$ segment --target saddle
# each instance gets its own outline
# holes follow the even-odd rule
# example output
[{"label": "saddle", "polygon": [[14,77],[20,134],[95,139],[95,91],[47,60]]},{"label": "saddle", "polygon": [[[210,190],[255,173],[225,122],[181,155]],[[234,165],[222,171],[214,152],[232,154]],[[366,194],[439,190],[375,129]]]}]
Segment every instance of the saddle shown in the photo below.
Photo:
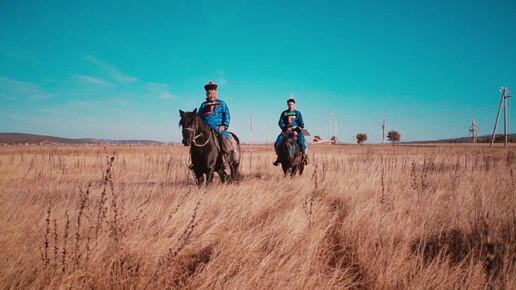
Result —
[{"label": "saddle", "polygon": [[284,131],[281,133],[284,138],[285,141],[288,138],[292,138],[290,139],[294,140],[297,145],[301,146],[301,144],[298,138],[297,139],[297,135],[292,134],[294,133]]},{"label": "saddle", "polygon": [[[213,134],[213,140],[215,140],[215,145],[219,153],[226,152],[229,156],[231,153],[235,154],[235,159],[238,159],[238,154],[239,154],[238,150],[234,150],[237,146],[237,142],[233,136],[232,134],[229,134],[230,138],[228,141],[224,136],[219,134],[213,129],[211,131],[210,129],[212,136]],[[223,142],[224,144],[221,143]]]}]

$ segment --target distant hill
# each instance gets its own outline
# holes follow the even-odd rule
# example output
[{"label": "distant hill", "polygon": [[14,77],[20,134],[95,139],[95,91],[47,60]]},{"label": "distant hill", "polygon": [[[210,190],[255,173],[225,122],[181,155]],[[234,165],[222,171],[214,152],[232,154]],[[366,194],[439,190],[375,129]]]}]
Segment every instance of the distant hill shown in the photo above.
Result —
[{"label": "distant hill", "polygon": [[[51,136],[22,133],[0,133],[0,145],[5,144],[13,145],[14,144],[39,144],[43,145],[48,144],[57,144],[82,145],[86,144],[91,145],[106,145],[110,144],[115,145],[161,145],[166,143],[152,140],[118,140],[102,139],[86,138],[74,139]],[[405,144],[420,143],[472,143],[472,137],[461,137],[459,138],[454,138],[435,140],[401,142]],[[478,143],[489,143],[491,139],[491,135],[478,136]],[[516,143],[516,133],[514,133],[509,135],[509,141],[512,143]],[[503,143],[503,135],[497,133],[496,140],[497,143]]]},{"label": "distant hill", "polygon": [[32,134],[20,133],[0,133],[0,144],[46,144],[68,144],[72,145],[89,144],[91,145],[96,144],[105,144],[128,145],[160,145],[165,143],[157,141],[149,140],[118,140],[100,139],[88,138],[74,139]]},{"label": "distant hill", "polygon": [[[402,142],[405,143],[472,143],[472,137],[462,137],[458,138],[454,138],[435,140],[422,141]],[[491,140],[491,135],[482,135],[484,136],[479,136],[477,142],[480,143],[489,143]],[[495,139],[495,143],[503,143],[504,141],[504,136],[501,134],[496,134]],[[516,143],[516,133],[512,133],[514,134],[508,134],[508,141],[511,143]]]}]

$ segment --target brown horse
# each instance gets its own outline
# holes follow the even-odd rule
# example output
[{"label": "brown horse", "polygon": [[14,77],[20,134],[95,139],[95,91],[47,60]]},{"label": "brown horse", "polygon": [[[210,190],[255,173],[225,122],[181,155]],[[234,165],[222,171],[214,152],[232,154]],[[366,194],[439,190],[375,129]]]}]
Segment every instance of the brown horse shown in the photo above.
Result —
[{"label": "brown horse", "polygon": [[181,118],[179,124],[182,128],[182,143],[186,146],[191,146],[190,151],[191,159],[193,167],[192,168],[196,177],[199,186],[206,181],[206,185],[210,184],[213,179],[214,172],[217,172],[222,182],[236,180],[239,176],[238,170],[240,163],[240,143],[238,137],[234,134],[230,132],[230,136],[235,142],[234,150],[229,153],[229,164],[231,173],[229,175],[224,171],[222,159],[222,154],[219,149],[216,133],[211,130],[207,124],[197,115],[197,108],[192,112],[186,112],[179,110]]}]

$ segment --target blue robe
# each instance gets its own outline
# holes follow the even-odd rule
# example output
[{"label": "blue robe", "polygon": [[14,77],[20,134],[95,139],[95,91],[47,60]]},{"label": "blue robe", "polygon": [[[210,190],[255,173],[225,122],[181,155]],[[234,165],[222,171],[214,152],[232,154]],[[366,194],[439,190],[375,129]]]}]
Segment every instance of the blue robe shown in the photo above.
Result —
[{"label": "blue robe", "polygon": [[[230,137],[227,129],[230,123],[230,113],[228,108],[225,102],[217,98],[214,102],[204,101],[197,112],[200,118],[206,122],[210,128],[214,129],[219,135],[224,135],[228,140]],[[219,126],[224,126],[227,128],[220,132],[219,131]]]},{"label": "blue robe", "polygon": [[284,138],[283,133],[287,131],[290,128],[298,133],[297,140],[301,146],[301,150],[306,153],[306,145],[304,136],[303,132],[304,124],[303,118],[301,112],[295,110],[291,112],[288,110],[286,110],[281,113],[280,118],[278,122],[279,127],[282,129],[282,133],[279,134],[275,143],[275,148],[277,148]]}]

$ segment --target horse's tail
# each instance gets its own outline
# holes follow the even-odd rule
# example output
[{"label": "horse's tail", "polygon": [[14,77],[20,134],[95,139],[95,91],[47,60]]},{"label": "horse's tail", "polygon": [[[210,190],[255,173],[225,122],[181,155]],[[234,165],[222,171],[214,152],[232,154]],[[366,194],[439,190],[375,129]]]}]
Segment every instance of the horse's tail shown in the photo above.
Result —
[{"label": "horse's tail", "polygon": [[241,154],[240,141],[238,137],[233,132],[229,132],[229,133],[234,141],[234,150],[231,154],[230,164],[231,168],[231,178],[234,180],[238,179],[240,176],[239,170],[239,166],[241,161]]},{"label": "horse's tail", "polygon": [[235,140],[237,144],[240,144],[239,137],[238,139],[237,135],[232,132],[229,132],[230,136],[231,134]]}]

